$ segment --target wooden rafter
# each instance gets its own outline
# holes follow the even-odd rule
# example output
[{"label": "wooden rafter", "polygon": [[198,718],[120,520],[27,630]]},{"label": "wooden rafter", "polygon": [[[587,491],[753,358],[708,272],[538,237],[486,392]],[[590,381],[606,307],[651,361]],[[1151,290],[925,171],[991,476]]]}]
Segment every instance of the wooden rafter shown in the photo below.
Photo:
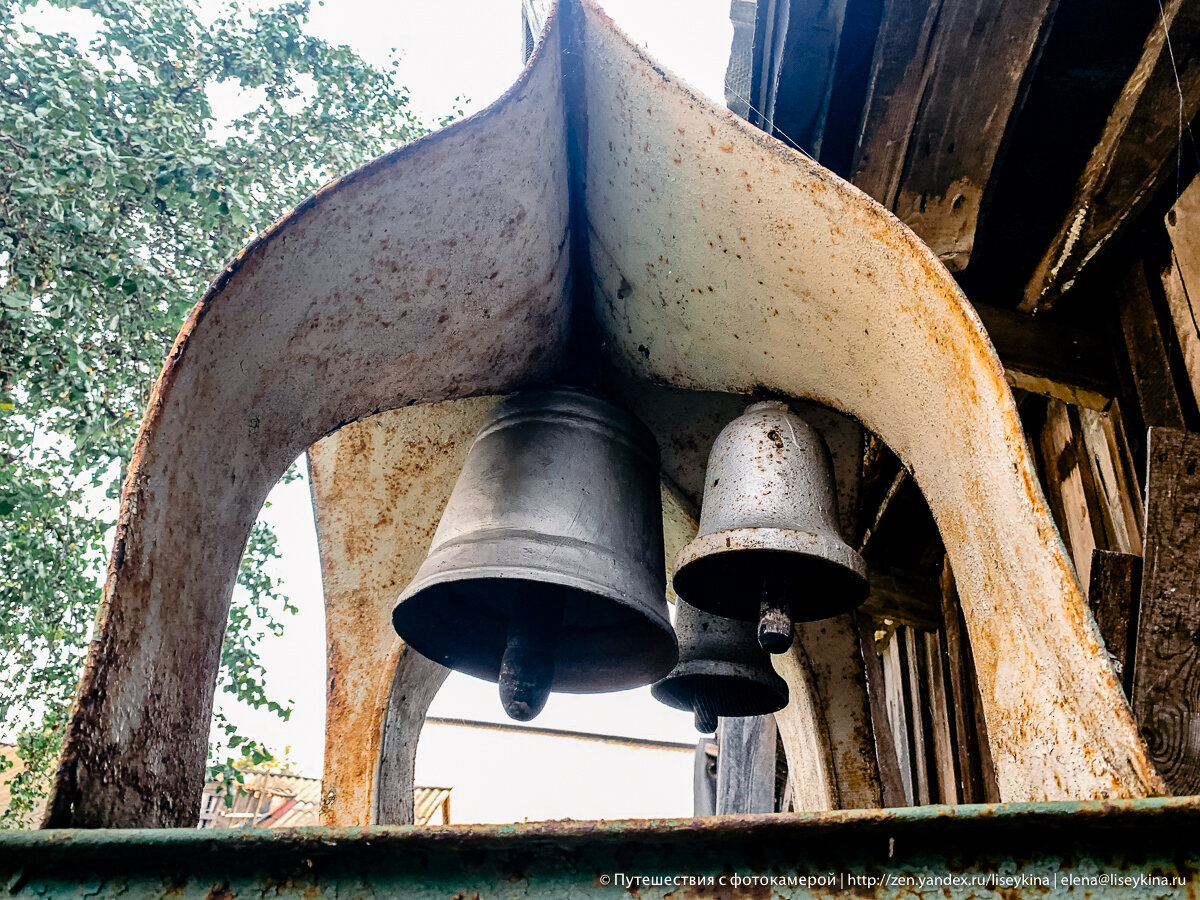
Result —
[{"label": "wooden rafter", "polygon": [[1200,109],[1200,5],[1182,0],[1166,0],[1159,23],[1151,30],[1141,57],[1111,113],[1077,185],[1073,201],[1025,289],[1021,309],[1031,311],[1051,306],[1074,282],[1083,268],[1125,224],[1136,218],[1165,174],[1174,170],[1182,123],[1190,123]]}]

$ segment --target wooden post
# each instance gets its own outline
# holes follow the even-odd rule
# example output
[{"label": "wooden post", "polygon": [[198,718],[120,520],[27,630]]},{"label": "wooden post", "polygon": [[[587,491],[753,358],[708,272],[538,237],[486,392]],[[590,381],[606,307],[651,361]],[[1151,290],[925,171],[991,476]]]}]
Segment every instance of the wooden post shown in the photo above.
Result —
[{"label": "wooden post", "polygon": [[923,642],[922,652],[925,680],[927,686],[930,712],[930,727],[937,780],[936,798],[939,803],[954,804],[959,802],[958,779],[946,686],[940,643],[936,633],[922,632],[919,636]]},{"label": "wooden post", "polygon": [[902,651],[909,712],[908,720],[912,754],[911,759],[914,773],[915,801],[918,805],[927,805],[931,802],[936,785],[931,784],[931,768],[929,764],[932,743],[929,726],[928,706],[922,688],[920,651],[916,631],[906,626],[900,626],[896,636],[903,636]]},{"label": "wooden post", "polygon": [[915,797],[908,729],[908,714],[903,672],[904,668],[901,646],[903,642],[897,629],[889,636],[883,661],[884,677],[886,693],[886,704],[899,770],[904,800],[904,805],[913,806]]},{"label": "wooden post", "polygon": [[1158,772],[1175,795],[1200,793],[1200,435],[1176,429],[1151,428],[1148,436],[1146,502],[1145,552],[1131,697],[1134,714]]},{"label": "wooden post", "polygon": [[947,561],[942,576],[944,630],[957,737],[960,777],[962,781],[962,798],[965,803],[1000,802],[999,790],[982,711],[982,703],[974,673],[974,662],[952,572]]},{"label": "wooden post", "polygon": [[718,759],[716,815],[725,815],[775,812],[775,780],[776,728],[773,716],[721,718],[718,731]]},{"label": "wooden post", "polygon": [[874,639],[874,622],[870,616],[859,614],[857,620],[860,647],[864,662],[871,716],[871,721],[882,792],[882,803],[884,807],[901,807],[906,805],[904,786],[887,707],[886,689],[882,664]]}]

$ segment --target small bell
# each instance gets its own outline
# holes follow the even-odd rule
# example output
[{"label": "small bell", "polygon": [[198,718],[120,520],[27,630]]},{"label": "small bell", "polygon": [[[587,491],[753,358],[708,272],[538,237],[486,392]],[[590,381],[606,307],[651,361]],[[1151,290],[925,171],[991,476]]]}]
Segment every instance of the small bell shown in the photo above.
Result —
[{"label": "small bell", "polygon": [[676,604],[676,630],[680,651],[679,663],[664,679],[651,687],[655,699],[671,707],[694,711],[696,730],[705,734],[715,732],[718,717],[766,715],[782,709],[788,702],[788,685],[773,669],[769,658],[756,641],[755,622],[734,620],[706,613],[679,599]]},{"label": "small bell", "polygon": [[791,647],[794,621],[811,621],[835,616],[853,609],[867,598],[866,562],[841,537],[838,527],[836,491],[830,454],[820,434],[781,403],[772,401],[753,404],[719,433],[709,457],[698,536],[677,554],[673,586],[679,597],[711,614],[758,622],[758,643],[771,653],[782,653]]},{"label": "small bell", "polygon": [[419,653],[451,668],[498,683],[503,706],[511,717],[526,721],[542,710],[550,691],[595,692],[626,689],[655,681],[673,667],[678,651],[666,608],[658,448],[650,431],[632,416],[603,399],[576,389],[557,388],[524,391],[501,402],[477,435],[442,516],[427,557],[393,609],[393,624],[398,634]]}]

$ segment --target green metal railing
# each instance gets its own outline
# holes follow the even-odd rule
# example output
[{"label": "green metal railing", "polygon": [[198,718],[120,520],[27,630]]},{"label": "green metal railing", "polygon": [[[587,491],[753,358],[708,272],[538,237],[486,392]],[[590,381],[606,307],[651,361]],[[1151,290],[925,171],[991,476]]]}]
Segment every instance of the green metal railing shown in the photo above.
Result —
[{"label": "green metal railing", "polygon": [[1200,797],[1130,801],[944,807],[679,820],[532,823],[512,825],[341,829],[62,831],[16,832],[0,834],[0,889],[15,897],[150,897],[215,900],[256,897],[355,898],[392,897],[449,900],[522,897],[569,898],[771,898],[845,897],[866,898],[1195,898],[1200,897]]}]

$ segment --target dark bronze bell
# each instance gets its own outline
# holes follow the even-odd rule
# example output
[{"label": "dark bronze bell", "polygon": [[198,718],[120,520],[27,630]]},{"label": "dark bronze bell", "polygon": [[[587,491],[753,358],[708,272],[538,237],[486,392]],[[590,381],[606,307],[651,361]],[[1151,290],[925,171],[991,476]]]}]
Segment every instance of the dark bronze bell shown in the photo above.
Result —
[{"label": "dark bronze bell", "polygon": [[711,615],[681,600],[677,600],[675,628],[679,644],[679,662],[669,674],[650,689],[654,697],[670,707],[694,711],[696,729],[705,734],[715,732],[718,717],[766,715],[782,709],[788,702],[788,685],[773,669],[768,655],[756,641],[756,623]]},{"label": "dark bronze bell", "polygon": [[658,446],[648,429],[628,413],[600,398],[577,389],[557,388],[520,392],[501,402],[477,435],[441,518],[428,555],[392,612],[396,632],[419,653],[448,667],[499,683],[502,704],[511,717],[526,721],[542,710],[550,691],[593,692],[620,690],[653,682],[668,672],[677,660],[677,646],[666,609]]},{"label": "dark bronze bell", "polygon": [[678,596],[709,613],[744,620],[757,620],[759,643],[771,653],[782,653],[792,646],[793,622],[819,620],[852,610],[867,598],[866,562],[841,537],[837,524],[836,490],[830,453],[819,433],[779,402],[761,402],[752,405],[719,433],[709,457],[698,534],[676,557],[673,585]]}]

